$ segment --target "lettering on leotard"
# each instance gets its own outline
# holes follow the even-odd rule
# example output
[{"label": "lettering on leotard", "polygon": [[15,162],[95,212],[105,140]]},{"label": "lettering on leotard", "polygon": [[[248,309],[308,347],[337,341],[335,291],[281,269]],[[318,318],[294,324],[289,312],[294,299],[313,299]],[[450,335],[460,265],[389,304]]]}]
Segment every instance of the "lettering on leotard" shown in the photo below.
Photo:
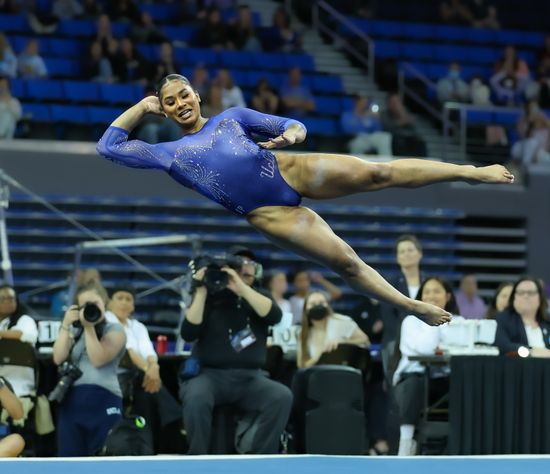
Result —
[{"label": "lettering on leotard", "polygon": [[262,163],[261,168],[260,177],[273,178],[274,178],[275,162],[274,156],[270,154],[266,154]]}]

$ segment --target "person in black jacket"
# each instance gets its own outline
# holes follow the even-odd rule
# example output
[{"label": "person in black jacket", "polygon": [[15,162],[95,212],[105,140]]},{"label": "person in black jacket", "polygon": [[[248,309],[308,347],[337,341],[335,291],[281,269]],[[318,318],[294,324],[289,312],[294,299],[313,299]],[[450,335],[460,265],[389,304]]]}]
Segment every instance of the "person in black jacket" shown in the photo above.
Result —
[{"label": "person in black jacket", "polygon": [[528,276],[523,276],[515,283],[511,294],[508,309],[496,316],[497,328],[495,339],[495,344],[502,354],[517,353],[523,356],[529,355],[535,357],[541,357],[550,358],[550,324],[546,314],[547,303],[541,283],[535,278]]},{"label": "person in black jacket", "polygon": [[204,267],[197,270],[193,275],[195,288],[193,299],[181,328],[181,336],[186,341],[195,341],[193,355],[199,362],[201,373],[181,383],[180,396],[183,403],[184,425],[187,432],[189,447],[188,454],[207,454],[210,442],[213,408],[221,404],[233,404],[246,414],[253,412],[257,414],[254,423],[255,434],[248,451],[253,454],[270,454],[278,452],[280,436],[286,426],[292,403],[292,395],[287,387],[266,377],[261,368],[265,364],[268,328],[281,320],[282,312],[275,302],[265,293],[253,288],[256,266],[255,262],[241,257],[240,268],[234,269],[227,266],[221,267],[228,280],[226,287],[218,291],[204,285],[206,272],[213,269]]}]

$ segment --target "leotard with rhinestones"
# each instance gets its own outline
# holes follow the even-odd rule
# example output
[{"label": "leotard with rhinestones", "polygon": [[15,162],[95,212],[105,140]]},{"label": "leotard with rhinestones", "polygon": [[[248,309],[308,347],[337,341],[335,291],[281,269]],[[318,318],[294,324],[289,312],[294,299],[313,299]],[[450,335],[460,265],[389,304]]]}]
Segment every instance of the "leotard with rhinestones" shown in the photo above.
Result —
[{"label": "leotard with rhinestones", "polygon": [[115,163],[137,168],[162,169],[178,182],[196,191],[239,215],[245,215],[254,209],[264,206],[299,206],[302,197],[281,177],[275,156],[269,151],[258,146],[252,139],[252,134],[270,138],[281,135],[290,125],[301,122],[290,119],[265,114],[245,108],[231,108],[209,119],[200,131],[186,135],[177,141],[151,144],[138,140],[128,140],[128,131],[117,127],[110,126],[97,144],[97,152]]}]

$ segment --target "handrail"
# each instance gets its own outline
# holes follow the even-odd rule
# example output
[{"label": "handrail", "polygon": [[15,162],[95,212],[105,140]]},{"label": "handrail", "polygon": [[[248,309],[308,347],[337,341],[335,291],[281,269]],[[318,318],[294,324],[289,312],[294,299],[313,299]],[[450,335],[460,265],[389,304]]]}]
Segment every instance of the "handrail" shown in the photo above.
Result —
[{"label": "handrail", "polygon": [[[323,0],[317,0],[312,7],[312,21],[313,25],[318,31],[328,35],[333,39],[338,41],[344,48],[358,60],[365,65],[367,71],[367,75],[370,79],[374,79],[375,65],[375,45],[373,40],[360,29],[330,5]],[[321,9],[333,19],[337,20],[340,24],[344,25],[347,29],[355,34],[354,38],[362,40],[367,45],[368,56],[366,56],[357,48],[341,35],[338,35],[334,28],[330,28],[322,23],[320,13]]]}]

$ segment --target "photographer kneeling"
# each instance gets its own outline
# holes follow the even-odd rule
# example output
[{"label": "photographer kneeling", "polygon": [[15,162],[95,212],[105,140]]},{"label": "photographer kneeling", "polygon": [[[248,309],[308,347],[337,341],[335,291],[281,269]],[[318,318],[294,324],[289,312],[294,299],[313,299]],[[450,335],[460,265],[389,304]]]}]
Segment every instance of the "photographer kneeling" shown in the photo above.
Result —
[{"label": "photographer kneeling", "polygon": [[50,400],[59,402],[57,429],[58,441],[58,456],[93,456],[104,444],[108,431],[121,418],[122,408],[122,397],[117,375],[118,364],[125,351],[126,337],[123,328],[120,324],[105,322],[106,295],[103,289],[94,285],[88,285],[78,289],[76,295],[77,304],[70,307],[65,314],[61,328],[53,349],[53,360],[58,365],[61,378],[56,387],[49,396]]},{"label": "photographer kneeling", "polygon": [[233,404],[245,413],[254,412],[257,416],[251,429],[255,430],[248,453],[255,454],[270,454],[278,452],[280,436],[287,424],[292,402],[292,395],[287,387],[268,378],[261,369],[266,359],[266,342],[269,326],[277,324],[282,316],[281,310],[267,295],[252,288],[256,266],[255,262],[238,257],[231,256],[221,261],[205,257],[197,258],[194,263],[194,297],[181,328],[181,337],[187,341],[195,341],[192,355],[198,359],[201,373],[181,384],[180,396],[183,403],[184,421],[189,443],[189,454],[207,454],[210,442],[213,410],[216,405]]}]

